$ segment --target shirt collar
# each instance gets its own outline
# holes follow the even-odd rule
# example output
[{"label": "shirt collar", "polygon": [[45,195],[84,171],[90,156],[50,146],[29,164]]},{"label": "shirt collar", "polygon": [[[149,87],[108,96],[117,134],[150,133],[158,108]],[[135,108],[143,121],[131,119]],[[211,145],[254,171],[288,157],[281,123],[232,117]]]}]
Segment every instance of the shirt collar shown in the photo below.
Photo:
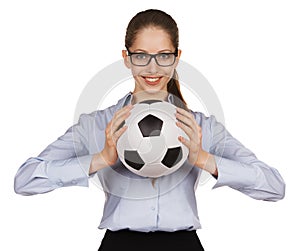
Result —
[{"label": "shirt collar", "polygon": [[[123,98],[119,100],[117,104],[117,108],[119,109],[131,103],[133,97],[133,93],[131,92],[130,92],[126,94]],[[169,92],[167,99],[168,102],[174,105],[176,105],[175,102],[174,95],[170,93]]]}]

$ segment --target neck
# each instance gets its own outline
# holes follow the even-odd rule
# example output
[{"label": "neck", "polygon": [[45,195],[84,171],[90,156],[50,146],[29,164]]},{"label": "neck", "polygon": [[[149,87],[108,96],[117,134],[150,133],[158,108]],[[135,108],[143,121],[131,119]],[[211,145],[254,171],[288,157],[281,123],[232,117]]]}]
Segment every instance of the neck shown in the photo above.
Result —
[{"label": "neck", "polygon": [[134,91],[133,93],[132,104],[134,104],[147,100],[167,100],[168,94],[168,92],[164,91],[160,91],[150,92],[142,91],[136,92]]}]

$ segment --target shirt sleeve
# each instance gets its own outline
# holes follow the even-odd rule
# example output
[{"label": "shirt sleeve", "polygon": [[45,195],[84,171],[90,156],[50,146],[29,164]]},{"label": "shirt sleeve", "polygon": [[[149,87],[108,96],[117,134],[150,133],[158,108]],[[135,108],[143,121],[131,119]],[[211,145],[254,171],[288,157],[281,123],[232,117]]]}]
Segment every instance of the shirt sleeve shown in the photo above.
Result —
[{"label": "shirt sleeve", "polygon": [[15,177],[14,188],[16,193],[24,195],[30,195],[48,192],[60,187],[76,185],[81,186],[88,186],[88,173],[92,156],[89,152],[87,146],[87,133],[86,126],[88,115],[84,114],[81,115],[78,123],[67,130],[67,132],[47,147],[38,157],[30,158],[19,168]]},{"label": "shirt sleeve", "polygon": [[216,183],[213,188],[224,186],[228,186],[241,192],[255,199],[262,200],[276,201],[282,199],[285,194],[285,183],[278,171],[274,168],[257,159],[254,153],[252,152],[244,146],[229,133],[221,123],[217,122],[213,115],[211,118],[211,123],[210,127],[212,136],[211,141],[210,153],[214,155],[218,170],[218,175]]}]

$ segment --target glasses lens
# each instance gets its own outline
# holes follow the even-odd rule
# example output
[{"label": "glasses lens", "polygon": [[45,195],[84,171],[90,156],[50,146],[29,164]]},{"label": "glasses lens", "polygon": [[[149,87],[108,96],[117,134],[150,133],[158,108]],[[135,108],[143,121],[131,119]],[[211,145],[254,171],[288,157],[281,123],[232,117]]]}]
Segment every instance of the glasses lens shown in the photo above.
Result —
[{"label": "glasses lens", "polygon": [[174,54],[162,53],[161,54],[157,54],[156,57],[157,63],[161,66],[168,66],[172,65],[175,61],[175,56]]},{"label": "glasses lens", "polygon": [[135,54],[131,55],[131,59],[133,64],[136,65],[140,66],[144,66],[148,64],[150,60],[151,56],[147,54],[141,53],[137,54]]}]

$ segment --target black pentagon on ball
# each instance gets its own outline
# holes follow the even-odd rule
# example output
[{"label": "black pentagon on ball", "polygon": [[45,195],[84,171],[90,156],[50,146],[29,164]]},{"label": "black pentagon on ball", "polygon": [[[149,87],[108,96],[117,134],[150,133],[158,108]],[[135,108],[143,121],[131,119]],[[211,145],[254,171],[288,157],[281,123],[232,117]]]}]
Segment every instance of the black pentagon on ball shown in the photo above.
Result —
[{"label": "black pentagon on ball", "polygon": [[137,151],[135,150],[125,150],[124,153],[124,159],[125,161],[128,165],[136,170],[140,170],[145,164],[144,162]]},{"label": "black pentagon on ball", "polygon": [[138,125],[143,136],[144,137],[156,136],[160,136],[161,131],[162,129],[163,121],[155,116],[149,114],[141,120],[138,124]]},{"label": "black pentagon on ball", "polygon": [[166,167],[171,168],[177,164],[182,158],[183,154],[182,152],[182,148],[180,146],[178,147],[172,148],[168,148],[168,149],[162,161],[161,161]]},{"label": "black pentagon on ball", "polygon": [[144,104],[149,104],[149,105],[154,103],[163,102],[160,100],[151,99],[149,100],[145,100],[140,102],[141,104],[146,103]]}]

